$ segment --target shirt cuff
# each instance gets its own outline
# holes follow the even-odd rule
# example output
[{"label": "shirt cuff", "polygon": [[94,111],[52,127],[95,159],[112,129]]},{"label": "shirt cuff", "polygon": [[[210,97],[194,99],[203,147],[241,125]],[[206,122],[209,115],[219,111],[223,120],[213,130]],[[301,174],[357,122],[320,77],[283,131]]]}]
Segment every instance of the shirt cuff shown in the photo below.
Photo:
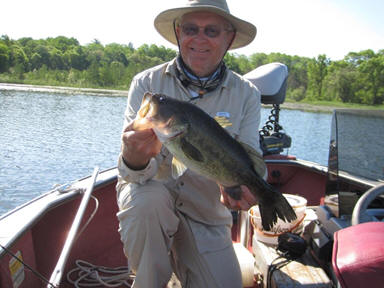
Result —
[{"label": "shirt cuff", "polygon": [[120,176],[126,181],[129,182],[134,183],[143,184],[147,181],[152,178],[156,175],[158,166],[156,161],[155,158],[151,158],[148,164],[144,169],[140,170],[133,170],[128,167],[124,162],[122,158],[122,155],[120,154],[118,162],[118,168]]}]

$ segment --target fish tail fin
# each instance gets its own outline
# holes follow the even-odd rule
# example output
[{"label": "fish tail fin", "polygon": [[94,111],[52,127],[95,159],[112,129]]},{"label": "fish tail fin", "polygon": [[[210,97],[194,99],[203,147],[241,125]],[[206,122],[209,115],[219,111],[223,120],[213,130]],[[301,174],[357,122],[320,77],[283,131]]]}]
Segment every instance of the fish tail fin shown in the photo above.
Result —
[{"label": "fish tail fin", "polygon": [[291,206],[285,197],[280,193],[276,191],[274,192],[270,191],[268,199],[260,199],[259,206],[262,223],[263,229],[269,231],[277,221],[279,218],[286,222],[291,222],[297,218],[296,214]]}]

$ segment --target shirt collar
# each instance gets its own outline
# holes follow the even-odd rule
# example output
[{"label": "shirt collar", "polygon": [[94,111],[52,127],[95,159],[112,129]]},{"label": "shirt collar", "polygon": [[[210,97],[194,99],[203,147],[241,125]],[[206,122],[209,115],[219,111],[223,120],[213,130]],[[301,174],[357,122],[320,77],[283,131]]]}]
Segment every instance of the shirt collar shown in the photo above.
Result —
[{"label": "shirt collar", "polygon": [[[165,73],[168,74],[172,75],[173,77],[177,78],[176,69],[176,58],[175,58],[170,61],[169,60],[167,67],[166,65]],[[221,84],[222,89],[223,88],[225,88],[228,86],[229,78],[229,69],[227,69],[225,73],[224,78]]]}]

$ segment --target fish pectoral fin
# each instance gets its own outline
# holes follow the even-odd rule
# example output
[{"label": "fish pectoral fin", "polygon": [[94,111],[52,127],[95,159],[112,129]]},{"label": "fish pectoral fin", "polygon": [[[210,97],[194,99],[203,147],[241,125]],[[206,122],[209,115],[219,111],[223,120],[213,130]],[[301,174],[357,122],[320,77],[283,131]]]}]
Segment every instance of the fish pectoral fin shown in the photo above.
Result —
[{"label": "fish pectoral fin", "polygon": [[263,156],[259,153],[252,147],[249,145],[245,143],[240,142],[240,143],[243,147],[250,157],[253,163],[253,167],[255,171],[260,177],[264,177],[266,173],[266,165],[263,159]]},{"label": "fish pectoral fin", "polygon": [[204,161],[204,158],[201,152],[192,144],[188,142],[185,138],[181,138],[180,142],[182,150],[187,157],[195,161],[202,162]]},{"label": "fish pectoral fin", "polygon": [[173,156],[172,163],[172,176],[175,180],[176,179],[183,175],[187,168],[184,164],[174,157]]}]

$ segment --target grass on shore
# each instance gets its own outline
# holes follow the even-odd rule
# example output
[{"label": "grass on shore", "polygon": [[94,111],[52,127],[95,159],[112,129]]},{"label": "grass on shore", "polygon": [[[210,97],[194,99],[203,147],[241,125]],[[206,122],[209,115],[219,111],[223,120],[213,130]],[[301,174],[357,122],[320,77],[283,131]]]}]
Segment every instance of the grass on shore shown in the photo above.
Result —
[{"label": "grass on shore", "polygon": [[310,100],[303,100],[299,102],[294,101],[290,99],[286,99],[285,102],[295,104],[300,104],[318,106],[328,107],[339,108],[361,109],[372,110],[384,110],[384,105],[370,105],[355,103],[345,103],[337,101],[330,101]]}]

